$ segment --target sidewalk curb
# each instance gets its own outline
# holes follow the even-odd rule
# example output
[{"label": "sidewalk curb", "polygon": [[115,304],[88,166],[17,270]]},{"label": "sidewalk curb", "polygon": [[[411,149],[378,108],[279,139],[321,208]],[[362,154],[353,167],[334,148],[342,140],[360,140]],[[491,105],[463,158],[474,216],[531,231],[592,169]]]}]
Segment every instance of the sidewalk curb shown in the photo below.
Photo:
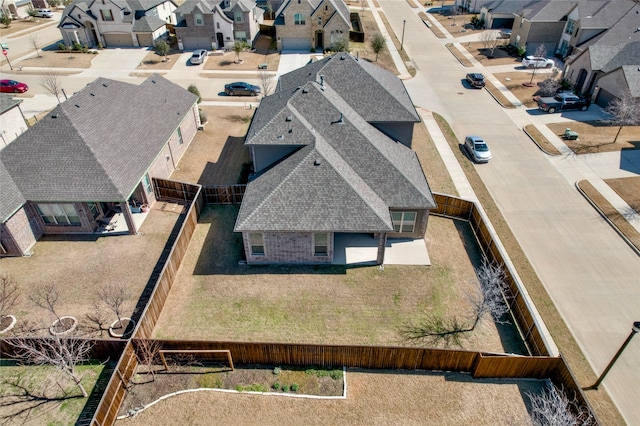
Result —
[{"label": "sidewalk curb", "polygon": [[562,155],[560,154],[556,154],[549,152],[543,148],[533,136],[526,130],[526,126],[522,127],[523,132],[531,139],[542,152],[546,154],[546,155],[553,156]]}]

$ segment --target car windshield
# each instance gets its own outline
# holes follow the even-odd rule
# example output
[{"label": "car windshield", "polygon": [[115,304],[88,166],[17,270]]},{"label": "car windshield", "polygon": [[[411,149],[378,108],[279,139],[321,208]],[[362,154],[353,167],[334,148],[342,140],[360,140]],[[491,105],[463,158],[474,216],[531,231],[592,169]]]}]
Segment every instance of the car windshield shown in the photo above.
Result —
[{"label": "car windshield", "polygon": [[485,144],[487,143],[476,143],[475,146],[475,150],[480,152],[484,152],[489,151],[489,147]]}]

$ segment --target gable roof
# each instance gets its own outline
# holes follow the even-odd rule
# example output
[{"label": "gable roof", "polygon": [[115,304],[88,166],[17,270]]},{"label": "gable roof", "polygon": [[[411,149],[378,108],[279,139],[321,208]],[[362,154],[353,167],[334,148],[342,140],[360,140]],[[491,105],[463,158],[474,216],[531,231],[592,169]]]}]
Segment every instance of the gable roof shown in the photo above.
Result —
[{"label": "gable roof", "polygon": [[15,98],[11,95],[6,94],[2,93],[4,94],[0,94],[0,114],[3,114],[19,105],[23,100],[21,99]]},{"label": "gable roof", "polygon": [[[145,12],[150,10],[166,2],[176,5],[173,0],[107,0],[121,10],[133,12],[137,20],[145,16]],[[92,13],[90,9],[93,4],[96,0],[75,0],[64,8],[58,27],[63,27],[64,24],[71,21],[78,26],[84,27],[84,24],[73,16],[72,12],[76,8],[95,19],[97,19]],[[142,24],[140,28],[144,28],[146,24],[153,31],[161,26],[155,26],[155,22]],[[137,31],[147,31],[139,28]],[[132,16],[127,22],[131,22]],[[156,19],[160,19],[155,16]]]},{"label": "gable roof", "polygon": [[[303,147],[258,176],[247,187],[235,227],[235,231],[293,231],[386,232],[393,230],[389,208],[431,209],[436,205],[415,152],[398,142],[392,140],[369,123],[345,100],[344,95],[329,84],[322,85],[314,81],[309,81],[298,87],[265,98],[258,109],[251,126],[248,144],[264,145],[279,144],[299,145]],[[352,67],[357,67],[357,63],[351,62]],[[261,114],[263,107],[268,113]]]},{"label": "gable roof", "polygon": [[[25,199],[9,172],[4,165],[2,161],[0,161],[0,187],[2,196],[0,196],[0,223],[11,217],[26,201]],[[0,151],[0,160],[2,157],[2,151]]]},{"label": "gable roof", "polygon": [[335,90],[367,121],[371,123],[377,123],[397,121],[406,122],[419,122],[420,118],[402,81],[391,73],[367,61],[358,59],[347,53],[339,53],[320,60],[281,76],[277,86],[279,90],[294,88],[302,85],[308,81],[324,82]]},{"label": "gable roof", "polygon": [[[343,0],[295,0],[299,2],[303,1],[309,5],[309,12],[312,17],[324,2],[330,3],[343,21],[350,25],[350,13],[349,8]],[[280,6],[276,12],[275,15],[274,25],[285,25],[284,15],[283,14],[286,10],[293,0],[285,0]]]},{"label": "gable roof", "polygon": [[533,22],[558,22],[566,20],[566,16],[575,6],[575,0],[542,0],[540,1],[529,2],[522,10],[520,14],[525,18]]},{"label": "gable roof", "polygon": [[122,201],[128,198],[182,121],[189,115],[197,100],[196,96],[159,75],[155,74],[139,85],[102,78],[97,79],[57,107],[0,152],[0,160],[26,200],[57,202]]},{"label": "gable roof", "polygon": [[[580,27],[583,29],[607,29],[611,27],[634,6],[634,2],[630,0],[618,0],[614,1],[594,0],[579,0],[576,7],[580,17]],[[637,22],[640,22],[640,17],[636,17]]]}]

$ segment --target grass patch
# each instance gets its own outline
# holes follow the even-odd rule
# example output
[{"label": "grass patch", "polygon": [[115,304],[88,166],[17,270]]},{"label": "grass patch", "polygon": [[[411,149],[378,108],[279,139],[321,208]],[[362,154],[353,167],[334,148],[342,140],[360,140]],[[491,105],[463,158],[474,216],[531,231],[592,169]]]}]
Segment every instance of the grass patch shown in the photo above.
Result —
[{"label": "grass patch", "polygon": [[485,88],[500,105],[505,108],[516,108],[507,97],[489,80],[485,80]]},{"label": "grass patch", "polygon": [[[597,377],[556,308],[543,285],[498,208],[495,202],[473,166],[466,158],[458,147],[459,142],[449,125],[443,117],[434,113],[435,118],[463,169],[478,198],[521,278],[560,351],[570,366],[579,383],[593,383]],[[589,401],[603,424],[624,424],[622,417],[605,390],[591,391],[587,394]]]},{"label": "grass patch", "polygon": [[436,37],[442,39],[446,38],[446,34],[440,30],[440,28],[434,24],[424,12],[420,12],[418,15],[433,33]]},{"label": "grass patch", "polygon": [[393,42],[396,49],[398,53],[401,57],[409,74],[413,77],[415,77],[417,70],[409,63],[410,59],[406,52],[401,48],[401,44],[392,28],[389,23],[384,13],[380,12],[379,15],[385,26],[390,37]]},{"label": "grass patch", "polygon": [[561,154],[553,144],[539,131],[535,125],[530,124],[525,126],[524,131],[533,141],[540,149],[549,155],[559,155]]},{"label": "grass patch", "polygon": [[[445,46],[464,67],[470,67],[473,65],[455,45],[451,43],[447,43]],[[490,82],[486,82],[487,84]]]}]

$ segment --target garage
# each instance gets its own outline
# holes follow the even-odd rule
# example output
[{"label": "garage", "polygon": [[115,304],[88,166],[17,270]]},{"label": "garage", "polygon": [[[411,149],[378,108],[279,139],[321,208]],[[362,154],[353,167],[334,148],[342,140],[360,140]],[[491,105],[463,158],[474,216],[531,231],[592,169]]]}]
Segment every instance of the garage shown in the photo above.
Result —
[{"label": "garage", "polygon": [[107,47],[133,47],[133,42],[131,34],[126,33],[124,34],[103,34],[104,40]]},{"label": "garage", "polygon": [[310,38],[282,38],[282,50],[303,50],[308,51],[311,47]]},{"label": "garage", "polygon": [[211,50],[212,48],[211,41],[211,37],[183,37],[183,44],[184,50],[191,50],[202,49]]},{"label": "garage", "polygon": [[597,105],[603,108],[607,108],[609,105],[609,103],[616,99],[616,96],[606,90],[601,88],[598,93],[595,102]]},{"label": "garage", "polygon": [[153,36],[150,32],[146,34],[136,34],[138,45],[142,47],[147,46],[153,46]]}]

